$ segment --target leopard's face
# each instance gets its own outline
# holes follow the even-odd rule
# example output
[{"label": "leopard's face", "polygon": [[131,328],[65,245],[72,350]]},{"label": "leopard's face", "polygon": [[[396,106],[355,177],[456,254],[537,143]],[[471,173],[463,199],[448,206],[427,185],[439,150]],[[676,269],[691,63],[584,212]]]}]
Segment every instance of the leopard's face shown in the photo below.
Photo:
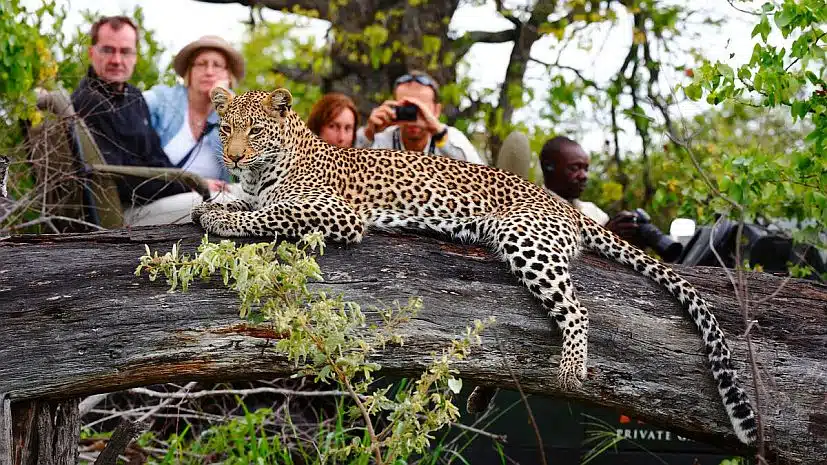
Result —
[{"label": "leopard's face", "polygon": [[215,87],[210,94],[213,105],[220,117],[219,134],[223,147],[223,161],[230,170],[236,172],[246,169],[254,168],[270,163],[280,155],[289,151],[291,142],[289,121],[287,117],[292,105],[292,96],[287,89],[279,89],[269,93],[261,91],[253,91],[234,96],[224,88]]}]

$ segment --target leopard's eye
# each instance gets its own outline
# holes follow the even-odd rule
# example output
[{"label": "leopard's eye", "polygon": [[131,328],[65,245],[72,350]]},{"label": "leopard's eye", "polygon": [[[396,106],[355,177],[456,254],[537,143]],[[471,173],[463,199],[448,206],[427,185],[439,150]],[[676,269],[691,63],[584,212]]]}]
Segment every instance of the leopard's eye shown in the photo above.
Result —
[{"label": "leopard's eye", "polygon": [[228,133],[232,132],[231,131],[231,127],[230,124],[225,122],[226,123],[222,123],[220,127],[221,131]]},{"label": "leopard's eye", "polygon": [[249,130],[249,135],[256,135],[260,133],[263,129],[263,127],[261,126],[251,126]]}]

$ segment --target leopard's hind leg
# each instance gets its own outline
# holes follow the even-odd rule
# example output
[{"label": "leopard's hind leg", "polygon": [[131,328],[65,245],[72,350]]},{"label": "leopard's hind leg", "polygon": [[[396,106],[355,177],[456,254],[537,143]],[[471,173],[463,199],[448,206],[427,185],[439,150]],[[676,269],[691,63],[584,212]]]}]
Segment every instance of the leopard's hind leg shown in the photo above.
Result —
[{"label": "leopard's hind leg", "polygon": [[[558,371],[558,378],[562,387],[569,389],[579,386],[586,377],[586,368],[588,351],[587,342],[589,322],[588,313],[576,297],[569,273],[569,264],[579,247],[577,232],[570,224],[555,218],[545,218],[530,210],[506,216],[495,223],[493,241],[495,248],[509,265],[511,270],[539,301],[561,331],[563,340],[561,359]],[[496,390],[489,387],[477,386],[469,397],[466,408],[469,413],[481,412],[487,407]]]},{"label": "leopard's hind leg", "polygon": [[511,270],[528,288],[555,322],[562,332],[563,342],[558,378],[565,389],[579,386],[586,376],[588,324],[588,311],[582,306],[575,295],[569,272],[569,263],[579,249],[579,233],[573,224],[560,217],[540,214],[536,211],[529,209],[514,213],[503,218],[497,223],[495,242],[497,249],[510,266]]}]

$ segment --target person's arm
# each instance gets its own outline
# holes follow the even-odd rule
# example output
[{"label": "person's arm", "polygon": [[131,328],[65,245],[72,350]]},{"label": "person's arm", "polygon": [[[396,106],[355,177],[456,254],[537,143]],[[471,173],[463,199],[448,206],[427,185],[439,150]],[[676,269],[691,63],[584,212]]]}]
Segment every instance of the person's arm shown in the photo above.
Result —
[{"label": "person's arm", "polygon": [[356,132],[356,137],[354,141],[354,148],[372,148],[373,144],[373,140],[367,138],[365,134],[365,127],[359,127]]},{"label": "person's arm", "polygon": [[375,140],[375,136],[379,133],[383,131],[388,127],[394,125],[395,115],[394,107],[400,103],[393,100],[388,100],[372,110],[367,121],[362,133],[365,139],[371,143]]},{"label": "person's arm", "polygon": [[163,97],[161,93],[161,86],[155,86],[143,92],[143,97],[150,116],[149,121],[151,126],[157,131],[160,123],[161,106]]},{"label": "person's arm", "polygon": [[[87,89],[83,89],[73,95],[73,105],[77,113],[84,120],[92,135],[107,165],[172,167],[165,153],[163,159],[157,160],[158,156],[145,153],[137,154],[122,145],[112,114],[114,110],[102,95]],[[147,202],[143,199],[155,199],[167,196],[192,191],[185,185],[177,182],[169,183],[156,179],[148,179],[132,176],[119,176],[116,181],[120,198],[126,207],[132,205],[134,197],[136,206]],[[152,136],[157,137],[152,128],[148,128]],[[160,147],[160,141],[156,140],[158,147]]]},{"label": "person's arm", "polygon": [[77,114],[81,117],[88,128],[106,163],[114,165],[135,165],[131,162],[133,157],[128,155],[118,143],[119,138],[111,114],[113,110],[111,103],[106,100],[105,96],[85,86],[72,94],[72,104]]},{"label": "person's arm", "polygon": [[620,212],[609,220],[604,227],[630,243],[639,247],[642,245],[639,233],[639,224],[637,220],[637,216],[633,213],[625,210]]}]

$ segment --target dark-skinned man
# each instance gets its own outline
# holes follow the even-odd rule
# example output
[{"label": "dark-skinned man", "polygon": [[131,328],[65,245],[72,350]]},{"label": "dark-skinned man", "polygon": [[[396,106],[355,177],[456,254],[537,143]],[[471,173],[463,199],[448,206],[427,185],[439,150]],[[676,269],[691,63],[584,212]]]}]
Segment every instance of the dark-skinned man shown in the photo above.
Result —
[{"label": "dark-skinned man", "polygon": [[587,184],[590,157],[577,142],[562,136],[558,136],[546,141],[539,156],[544,178],[544,186],[547,191],[566,200],[587,216],[626,240],[637,245],[639,239],[637,218],[632,212],[622,211],[612,219],[594,203],[579,200]]}]

